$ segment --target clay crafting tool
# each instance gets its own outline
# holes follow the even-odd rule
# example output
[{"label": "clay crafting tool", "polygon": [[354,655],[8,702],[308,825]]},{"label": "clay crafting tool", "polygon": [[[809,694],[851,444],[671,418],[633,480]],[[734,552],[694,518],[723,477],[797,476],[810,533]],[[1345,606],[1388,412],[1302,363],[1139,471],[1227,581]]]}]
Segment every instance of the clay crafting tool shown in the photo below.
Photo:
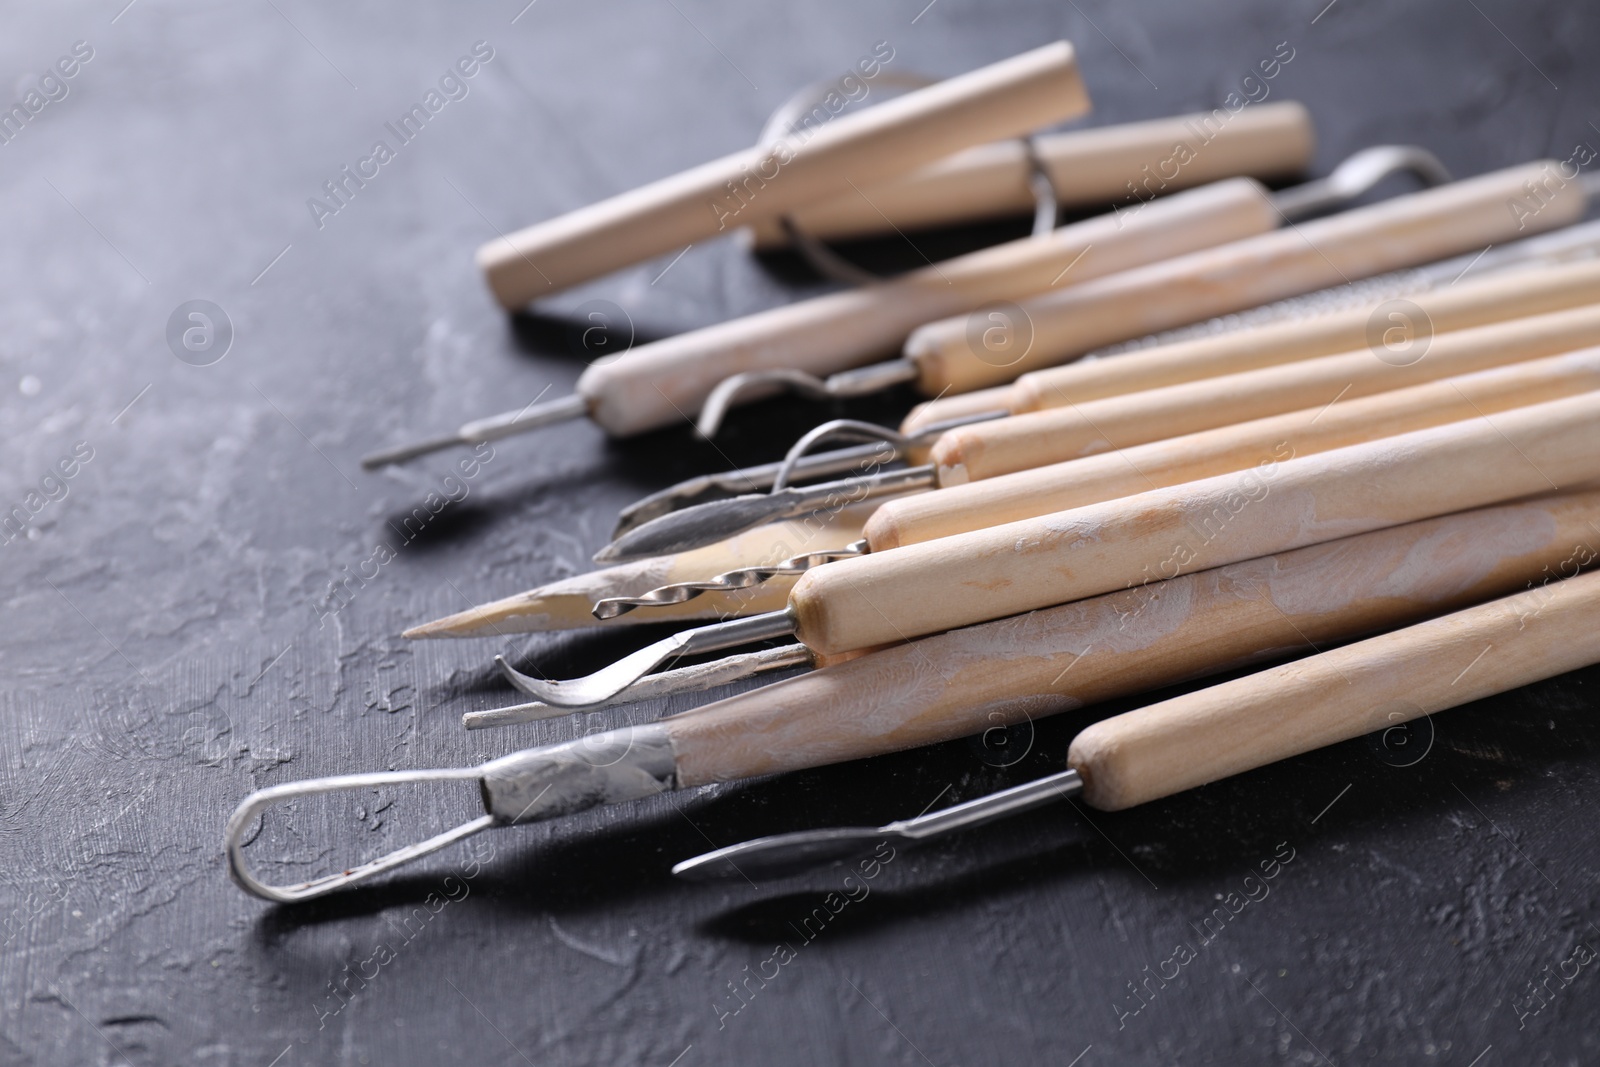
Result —
[{"label": "clay crafting tool", "polygon": [[[898,434],[841,420],[821,425],[796,444],[786,461],[699,476],[644,497],[620,513],[613,539],[671,511],[699,503],[771,489],[780,470],[791,483],[885,467],[912,454],[920,461],[944,430],[1029,411],[1371,346],[1386,348],[1393,357],[1439,333],[1570,306],[1592,299],[1593,260],[1600,245],[1600,222],[1577,225],[1491,249],[1316,292],[1092,353],[1083,361],[1022,376],[1012,385],[959,394],[919,405],[902,423]],[[842,437],[875,443],[814,453],[816,445]]]},{"label": "clay crafting tool", "polygon": [[[827,515],[761,526],[715,545],[672,556],[652,558],[580,574],[406,629],[403,636],[410,639],[486,637],[520,633],[559,631],[603,625],[593,614],[594,603],[608,597],[641,594],[665,582],[704,579],[731,567],[757,566],[805,552],[835,552],[860,538],[863,524],[876,508],[876,503],[830,509]],[[732,615],[779,609],[785,604],[788,583],[780,579],[768,587],[708,596],[703,603],[686,607],[678,619],[721,619]],[[648,621],[659,621],[662,616],[652,613]]]},{"label": "clay crafting tool", "polygon": [[922,466],[732,498],[674,511],[628,532],[596,555],[597,561],[610,562],[663,554],[715,542],[754,525],[806,514],[822,500],[853,492],[867,497],[879,491],[954,487],[1308,407],[1318,408],[1464,373],[1600,344],[1599,303],[1442,334],[1396,353],[1365,349],[1240,372],[953,428],[939,435]]},{"label": "clay crafting tool", "polygon": [[[1119,202],[1127,211],[1154,197],[1233,176],[1278,179],[1300,174],[1310,162],[1316,140],[1311,116],[1299,102],[1282,102],[1249,107],[1232,114],[1221,110],[1033,136],[1027,141],[1003,141],[970,148],[889,181],[804,206],[787,216],[793,227],[816,239],[856,239],[1024,214],[1034,210],[1036,198],[1029,181],[1036,165],[1042,168],[1059,207],[1080,207]],[[775,219],[750,227],[755,248],[768,249],[789,245],[791,228]]]},{"label": "clay crafting tool", "polygon": [[1068,770],[959,805],[881,827],[835,828],[771,836],[716,850],[677,864],[673,872],[687,879],[783,877],[812,865],[870,854],[882,841],[905,846],[1073,796],[1102,811],[1117,811],[1166,797],[1332,744],[1382,730],[1600,662],[1600,574],[1591,573],[1556,582],[1103,720],[1085,729],[1074,739],[1067,757]]},{"label": "clay crafting tool", "polygon": [[[780,387],[811,389],[825,374],[835,377],[815,387],[832,396],[870,393],[908,378],[902,362],[853,369],[901,345],[912,331],[930,321],[1056,287],[1060,288],[1271,230],[1299,205],[1309,212],[1360,194],[1396,170],[1411,170],[1429,182],[1447,177],[1433,156],[1413,147],[1385,147],[1361,152],[1336,169],[1337,183],[1310,183],[1316,196],[1302,196],[1306,186],[1271,194],[1250,178],[1235,178],[1152,200],[1133,212],[1109,214],[1065,225],[1042,237],[1023,238],[937,263],[887,280],[786,305],[652,342],[592,363],[579,378],[573,395],[467,423],[451,435],[378,452],[362,460],[367,469],[404,461],[442,449],[497,439],[585,416],[613,436],[626,436],[692,420],[715,389],[721,388],[716,417],[738,398],[751,399]],[[1400,215],[1412,228],[1406,243],[1416,255],[1397,254],[1398,262],[1423,262],[1475,245],[1479,227],[1472,221],[1473,207],[1455,196],[1445,205],[1455,217],[1445,227],[1429,200]]]},{"label": "clay crafting tool", "polygon": [[[963,393],[1012,381],[1023,373],[1069,361],[1101,347],[1281,299],[1490,246],[1570,224],[1585,214],[1589,192],[1584,180],[1554,179],[1559,163],[1538,161],[1160,261],[1025,298],[1008,307],[987,306],[922,326],[905,341],[900,358],[874,366],[858,367],[840,383],[804,376],[793,369],[751,368],[723,383],[704,397],[703,434],[728,406],[751,394],[768,395],[777,387],[797,388],[808,394],[854,395],[896,384],[910,384],[926,398]],[[1376,159],[1357,156],[1346,163],[1376,166]],[[1529,199],[1537,204],[1519,213],[1512,206]]]},{"label": "clay crafting tool", "polygon": [[1038,609],[1258,556],[1600,478],[1600,450],[1594,447],[1600,395],[1593,392],[1255,467],[1044,516],[840,561],[809,570],[793,585],[786,610],[686,630],[641,649],[586,677],[561,682],[530,677],[500,660],[501,670],[519,689],[546,703],[575,708],[613,698],[660,665],[680,657],[793,635],[815,653],[839,655]]},{"label": "clay crafting tool", "polygon": [[[989,394],[988,409],[1019,414],[1225,374],[1370,347],[1393,359],[1404,358],[1438,334],[1594,302],[1600,223],[1586,223],[1493,249],[1489,254],[1458,257],[1424,269],[1402,272],[1392,285],[1338,309],[1235,330],[1221,330],[1117,353],[1115,358],[1087,359],[1027,374]],[[921,404],[900,426],[903,434],[971,412],[969,403],[988,390]]]},{"label": "clay crafting tool", "polygon": [[[844,734],[866,744],[904,738],[908,722],[938,727],[944,716],[979,708],[987,718],[970,729],[1013,725],[1026,717],[1129,694],[1128,684],[1147,689],[1244,663],[1256,653],[1345,638],[1518,589],[1522,583],[1564,574],[1600,553],[1600,491],[1591,489],[1421,521],[1175,578],[1158,589],[1123,590],[876,650],[845,660],[816,656],[799,643],[741,653],[715,661],[648,675],[622,694],[583,712],[700,691],[777,667],[818,668],[829,680],[806,685],[785,681],[765,700],[758,689],[729,699],[742,703],[749,724],[796,712],[848,717],[855,725]],[[478,729],[571,715],[573,710],[536,702],[463,714],[464,727]],[[762,731],[762,742],[779,761],[791,749],[776,728]],[[871,694],[875,714],[860,714],[861,694]]]},{"label": "clay crafting tool", "polygon": [[715,235],[725,229],[779,217],[799,206],[910,171],[973,145],[1023,134],[1086,113],[1090,106],[1071,44],[1059,41],[800,132],[769,145],[747,149],[494,240],[480,248],[477,260],[495,297],[506,309],[515,310],[532,300]]},{"label": "clay crafting tool", "polygon": [[[1396,625],[1507,592],[1567,566],[1574,544],[1599,545],[1600,492],[1522,502],[1356,536],[1171,580],[1151,603],[1129,590],[912,642],[654,723],[608,731],[571,742],[526,750],[474,768],[355,774],[268,787],[247,797],[227,823],[226,846],[230,872],[239,886],[264,899],[289,902],[313,898],[372,877],[490,827],[543,819],[676,789],[845,761],[949,739],[1205,674]],[[487,813],[462,826],[336,874],[285,886],[267,885],[254,874],[249,858],[267,848],[272,825],[257,833],[257,820],[278,803],[343,789],[364,790],[436,780],[466,780],[480,786]]]}]

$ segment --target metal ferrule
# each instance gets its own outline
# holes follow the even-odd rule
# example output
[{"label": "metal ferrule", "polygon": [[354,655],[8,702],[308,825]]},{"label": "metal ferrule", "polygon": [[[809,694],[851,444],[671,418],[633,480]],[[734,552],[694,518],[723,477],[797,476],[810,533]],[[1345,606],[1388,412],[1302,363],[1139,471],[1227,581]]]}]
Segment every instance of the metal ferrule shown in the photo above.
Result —
[{"label": "metal ferrule", "polygon": [[669,733],[659,723],[640,726],[620,728],[559,744],[514,753],[481,766],[481,785],[485,808],[499,826],[558,817],[594,807],[654,795],[676,788],[676,761]]}]

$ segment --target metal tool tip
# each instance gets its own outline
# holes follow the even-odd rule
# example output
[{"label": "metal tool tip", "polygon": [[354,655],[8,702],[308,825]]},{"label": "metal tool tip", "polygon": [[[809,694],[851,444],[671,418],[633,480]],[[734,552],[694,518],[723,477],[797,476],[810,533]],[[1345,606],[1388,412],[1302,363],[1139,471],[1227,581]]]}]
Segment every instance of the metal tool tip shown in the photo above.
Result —
[{"label": "metal tool tip", "polygon": [[866,827],[848,827],[807,831],[764,837],[715,850],[678,863],[671,870],[675,876],[694,882],[743,878],[750,881],[784,878],[824,864],[853,860],[872,854],[879,844],[899,836],[882,828]]},{"label": "metal tool tip", "polygon": [[682,508],[641,524],[597,552],[593,558],[596,563],[611,564],[676,553],[704,546],[790,516],[794,505],[794,495],[781,491],[774,494],[749,494]]},{"label": "metal tool tip", "polygon": [[617,597],[612,597],[599,600],[593,605],[592,614],[598,621],[607,621],[621,616],[631,611],[639,605],[631,603],[631,598]]},{"label": "metal tool tip", "polygon": [[389,465],[402,463],[448,448],[470,444],[457,433],[378,451],[363,457],[360,462],[364,470],[376,470]]}]

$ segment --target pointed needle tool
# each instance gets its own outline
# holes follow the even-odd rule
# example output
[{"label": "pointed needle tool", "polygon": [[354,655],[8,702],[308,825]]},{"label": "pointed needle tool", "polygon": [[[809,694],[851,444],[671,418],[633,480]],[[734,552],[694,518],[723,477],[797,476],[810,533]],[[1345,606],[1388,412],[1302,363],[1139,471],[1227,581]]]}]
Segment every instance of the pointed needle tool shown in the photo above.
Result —
[{"label": "pointed needle tool", "polygon": [[535,402],[518,411],[468,422],[452,434],[375,452],[363,457],[361,464],[364,469],[373,470],[392,464],[403,463],[438,451],[460,446],[468,447],[589,415],[589,402],[580,392],[570,396],[544,402]]},{"label": "pointed needle tool", "polygon": [[1589,573],[1411,626],[1099,721],[1078,734],[1070,748],[1065,771],[920,817],[876,827],[821,829],[766,837],[719,849],[676,864],[672,872],[689,880],[780,878],[820,864],[867,856],[884,843],[917,844],[1080,793],[1088,806],[1107,811],[1123,810],[1375,731],[1388,735],[1412,720],[1600,662],[1600,637],[1592,622],[1600,610],[1600,574]]}]

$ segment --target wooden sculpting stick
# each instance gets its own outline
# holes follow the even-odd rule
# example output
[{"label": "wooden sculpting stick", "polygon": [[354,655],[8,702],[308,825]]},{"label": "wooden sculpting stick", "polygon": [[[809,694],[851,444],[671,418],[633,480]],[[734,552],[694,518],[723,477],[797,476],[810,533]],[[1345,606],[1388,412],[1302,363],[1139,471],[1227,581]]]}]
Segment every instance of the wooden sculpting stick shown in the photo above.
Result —
[{"label": "wooden sculpting stick", "polygon": [[788,613],[794,632],[810,649],[826,654],[861,649],[1028,611],[1192,571],[1600,478],[1600,394],[1591,393],[1347,447],[1045,516],[832,563],[806,572],[792,589]]},{"label": "wooden sculpting stick", "polygon": [[[1002,357],[973,348],[972,338],[985,336],[964,316],[926,325],[908,339],[903,353],[918,366],[918,389],[926,396],[965,392],[1014,380],[1023,373],[1065,362],[1097,348],[1277,300],[1571,224],[1583,216],[1588,202],[1584,188],[1574,179],[1550,184],[1559,167],[1554,161],[1536,161],[1218,247],[1018,302],[1025,317],[1027,336]],[[1543,190],[1538,210],[1512,211],[1531,197],[1530,189]]]},{"label": "wooden sculpting stick", "polygon": [[777,217],[801,205],[915,169],[972,145],[1018,135],[1085,113],[1090,107],[1071,45],[1062,40],[784,138],[773,146],[746,149],[489,242],[478,251],[478,262],[496,299],[508,310],[647,258],[679,249],[727,229]]},{"label": "wooden sculpting stick", "polygon": [[[1233,176],[1273,179],[1299,174],[1310,162],[1315,143],[1312,119],[1301,103],[1285,102],[1247,107],[1233,114],[1220,110],[1095,128],[1035,135],[1032,147],[1062,207],[1115,203],[1130,211],[1153,197]],[[804,233],[823,239],[852,239],[1032,212],[1034,205],[1028,148],[1018,140],[976,146],[887,182],[814,203],[789,215]],[[757,249],[788,245],[787,230],[772,219],[750,228]]]},{"label": "wooden sculpting stick", "polygon": [[1306,407],[1317,407],[1464,373],[1600,344],[1600,303],[1451,332],[1396,357],[1365,349],[1156,388],[962,427],[942,435],[929,452],[942,485],[958,485]]},{"label": "wooden sculpting stick", "polygon": [[869,519],[863,532],[871,551],[877,552],[1113,499],[1285,459],[1600,389],[1600,349],[1591,348],[1432,382],[1203,431],[885,502]]},{"label": "wooden sculpting stick", "polygon": [[1096,723],[1077,735],[1067,761],[1083,777],[1085,801],[1104,810],[1121,809],[1600,662],[1600,572],[1541,585],[1518,594],[1271,669]]},{"label": "wooden sculpting stick", "polygon": [[1137,589],[1107,594],[1031,614],[927,637],[728,698],[662,721],[674,739],[682,786],[802,769],[944,741],[1093,704],[1404,624],[1512,592],[1563,574],[1600,554],[1600,491],[1586,491],[1432,519],[1173,578],[1148,602]]},{"label": "wooden sculpting stick", "polygon": [[1011,384],[923,403],[901,424],[902,433],[913,433],[933,423],[982,411],[1001,410],[1020,414],[1370,347],[1401,357],[1410,346],[1427,344],[1438,334],[1600,301],[1600,261],[1583,260],[1543,267],[1523,267],[1392,300],[1375,300],[1359,307],[1159,345],[1024,374]]}]

